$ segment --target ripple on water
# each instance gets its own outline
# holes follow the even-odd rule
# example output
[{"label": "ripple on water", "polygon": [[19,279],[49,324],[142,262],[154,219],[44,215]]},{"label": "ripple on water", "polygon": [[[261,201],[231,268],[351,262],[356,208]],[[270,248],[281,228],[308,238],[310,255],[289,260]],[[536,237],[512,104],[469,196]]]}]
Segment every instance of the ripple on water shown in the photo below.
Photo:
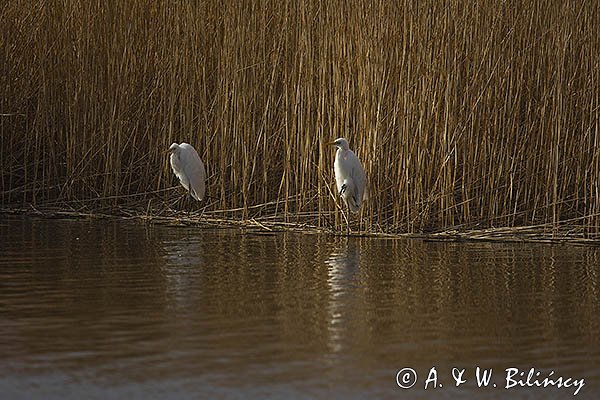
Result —
[{"label": "ripple on water", "polygon": [[[598,250],[584,247],[479,243],[435,243],[418,240],[350,238],[282,233],[265,236],[228,229],[204,229],[145,226],[116,221],[45,220],[2,216],[0,250],[0,392],[8,398],[169,398],[194,397],[258,398],[399,397],[409,392],[400,392],[394,381],[397,370],[408,365],[423,373],[435,364],[443,372],[455,366],[503,369],[511,366],[553,368],[559,373],[585,376],[587,395],[599,395],[600,377]],[[470,386],[438,392],[440,398],[495,397]],[[562,393],[523,390],[511,392],[512,398],[554,397]],[[408,393],[426,397],[424,391]]]}]

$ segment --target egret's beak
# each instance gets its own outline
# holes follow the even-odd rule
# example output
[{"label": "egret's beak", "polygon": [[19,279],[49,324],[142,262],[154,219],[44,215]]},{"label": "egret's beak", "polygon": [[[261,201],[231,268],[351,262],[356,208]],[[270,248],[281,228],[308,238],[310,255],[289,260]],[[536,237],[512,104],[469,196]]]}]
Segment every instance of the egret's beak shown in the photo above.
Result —
[{"label": "egret's beak", "polygon": [[327,146],[336,145],[335,141],[331,141],[333,142],[328,142],[324,144]]}]

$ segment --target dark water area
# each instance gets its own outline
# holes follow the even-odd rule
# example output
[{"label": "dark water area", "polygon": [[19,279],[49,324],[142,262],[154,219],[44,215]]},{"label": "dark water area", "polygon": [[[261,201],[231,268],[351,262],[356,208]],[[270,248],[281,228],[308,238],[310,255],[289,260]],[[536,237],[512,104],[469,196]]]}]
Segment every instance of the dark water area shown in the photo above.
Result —
[{"label": "dark water area", "polygon": [[[258,234],[235,229],[159,226],[120,221],[39,219],[0,215],[0,399],[356,399],[483,398],[538,399],[600,398],[600,249],[565,245],[430,242],[413,239],[346,238],[292,233]],[[493,371],[488,385],[476,383],[476,367]],[[549,377],[571,385],[526,386]],[[457,388],[455,379],[463,368],[462,383]],[[585,382],[574,398],[576,383]],[[410,387],[413,370],[417,376],[416,384]]]}]

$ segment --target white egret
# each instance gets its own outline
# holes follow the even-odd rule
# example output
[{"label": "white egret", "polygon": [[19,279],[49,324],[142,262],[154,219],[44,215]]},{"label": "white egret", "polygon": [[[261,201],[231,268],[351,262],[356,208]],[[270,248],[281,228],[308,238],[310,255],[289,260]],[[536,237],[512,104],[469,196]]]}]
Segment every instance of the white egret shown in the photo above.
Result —
[{"label": "white egret", "polygon": [[174,143],[169,147],[170,157],[170,164],[174,173],[179,179],[181,184],[195,200],[200,201],[204,198],[205,188],[206,174],[204,165],[194,147],[184,142],[180,144]]},{"label": "white egret", "polygon": [[337,148],[334,165],[336,184],[338,192],[349,210],[354,213],[358,213],[364,200],[367,198],[366,181],[366,175],[359,159],[349,147],[348,141],[344,138],[339,138],[328,144],[333,145]]}]

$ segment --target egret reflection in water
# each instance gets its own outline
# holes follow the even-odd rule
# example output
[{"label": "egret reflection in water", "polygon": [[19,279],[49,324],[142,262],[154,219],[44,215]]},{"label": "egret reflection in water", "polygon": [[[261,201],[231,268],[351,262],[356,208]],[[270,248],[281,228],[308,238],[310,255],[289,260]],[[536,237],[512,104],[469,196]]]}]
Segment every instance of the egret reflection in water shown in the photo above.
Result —
[{"label": "egret reflection in water", "polygon": [[161,267],[165,282],[166,289],[165,296],[168,306],[177,309],[184,309],[193,306],[197,288],[201,283],[202,274],[201,272],[207,263],[204,255],[205,251],[205,241],[202,234],[197,233],[194,235],[188,235],[183,239],[174,240],[168,239],[161,242],[161,252],[164,263]]},{"label": "egret reflection in water", "polygon": [[347,329],[347,319],[346,312],[351,300],[350,296],[358,282],[358,277],[360,266],[360,242],[354,239],[347,238],[339,244],[326,261],[328,266],[327,273],[327,286],[329,291],[328,310],[328,315],[329,347],[334,352],[340,352],[343,348],[343,336]]}]

